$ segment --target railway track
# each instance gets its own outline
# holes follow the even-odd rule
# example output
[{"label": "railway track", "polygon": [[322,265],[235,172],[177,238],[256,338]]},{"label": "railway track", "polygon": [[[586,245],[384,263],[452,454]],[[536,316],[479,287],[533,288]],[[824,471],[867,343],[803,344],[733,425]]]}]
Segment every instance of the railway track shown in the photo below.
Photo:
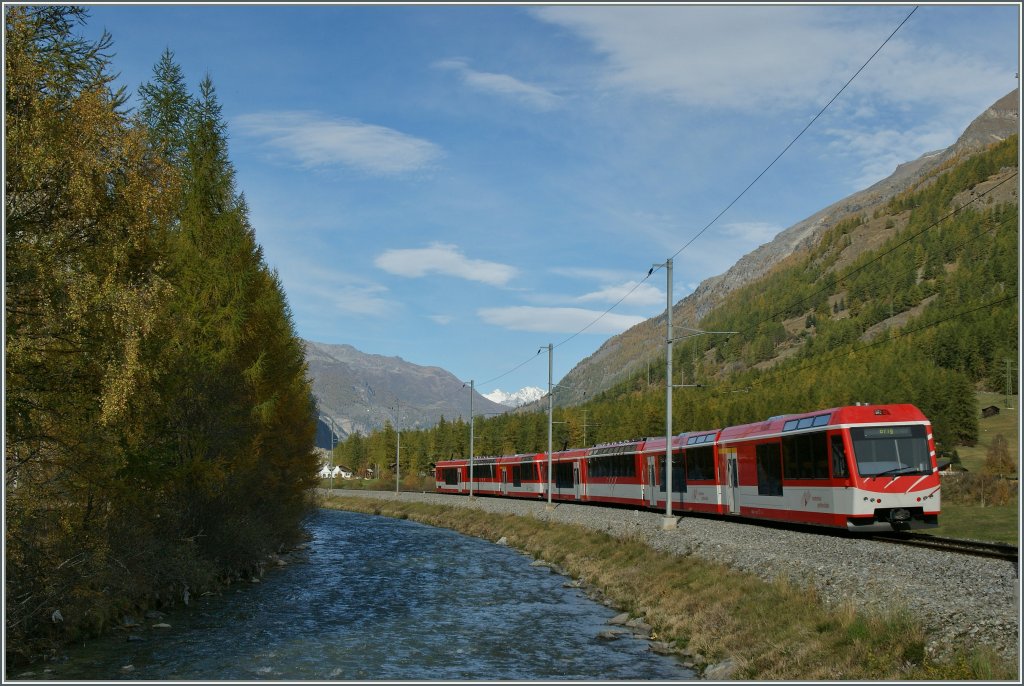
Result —
[{"label": "railway track", "polygon": [[913,533],[894,533],[892,534],[874,534],[871,539],[897,544],[920,547],[974,556],[1006,560],[1018,564],[1019,556],[1017,547],[1009,544],[991,543],[939,537],[927,534]]}]

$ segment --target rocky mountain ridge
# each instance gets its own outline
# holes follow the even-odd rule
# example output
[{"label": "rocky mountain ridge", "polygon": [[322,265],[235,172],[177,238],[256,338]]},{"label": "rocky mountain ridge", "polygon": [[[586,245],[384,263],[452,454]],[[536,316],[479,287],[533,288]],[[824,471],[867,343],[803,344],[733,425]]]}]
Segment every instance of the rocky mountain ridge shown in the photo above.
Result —
[{"label": "rocky mountain ridge", "polygon": [[[343,439],[356,432],[367,434],[389,423],[401,429],[423,428],[435,425],[440,418],[469,420],[469,387],[451,373],[441,368],[417,365],[399,358],[364,353],[349,345],[304,341],[307,362],[319,413],[317,447],[329,448],[332,421],[336,439]],[[492,402],[478,393],[474,393],[473,406],[474,413],[500,413],[510,410],[507,406]]]}]

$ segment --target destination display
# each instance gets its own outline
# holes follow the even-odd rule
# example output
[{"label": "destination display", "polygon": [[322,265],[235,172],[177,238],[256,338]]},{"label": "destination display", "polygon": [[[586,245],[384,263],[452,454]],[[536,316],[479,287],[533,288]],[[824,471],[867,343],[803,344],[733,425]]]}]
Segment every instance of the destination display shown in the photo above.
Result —
[{"label": "destination display", "polygon": [[867,427],[862,429],[864,439],[882,438],[905,438],[912,437],[913,433],[913,427],[909,426],[889,426],[885,427]]}]

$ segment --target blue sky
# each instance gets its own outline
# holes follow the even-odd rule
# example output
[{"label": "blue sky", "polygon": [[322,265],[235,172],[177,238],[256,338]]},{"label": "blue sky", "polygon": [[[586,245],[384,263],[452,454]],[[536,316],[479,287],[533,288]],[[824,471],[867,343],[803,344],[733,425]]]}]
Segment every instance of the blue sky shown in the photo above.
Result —
[{"label": "blue sky", "polygon": [[[547,385],[547,355],[536,350],[553,342],[555,382],[612,335],[665,310],[664,270],[644,281],[650,267],[673,255],[723,210],[786,146],[911,12],[913,5],[811,6],[133,5],[91,5],[86,35],[106,29],[114,36],[114,67],[130,92],[149,79],[164,47],[172,49],[193,90],[208,72],[223,106],[238,183],[268,264],[279,271],[300,337],[445,368],[483,392]],[[674,297],[678,300],[780,231],[892,172],[897,164],[950,145],[978,113],[1017,86],[1020,21],[1017,4],[922,6],[820,119],[732,208],[675,259]],[[600,317],[634,286],[631,296]]]}]

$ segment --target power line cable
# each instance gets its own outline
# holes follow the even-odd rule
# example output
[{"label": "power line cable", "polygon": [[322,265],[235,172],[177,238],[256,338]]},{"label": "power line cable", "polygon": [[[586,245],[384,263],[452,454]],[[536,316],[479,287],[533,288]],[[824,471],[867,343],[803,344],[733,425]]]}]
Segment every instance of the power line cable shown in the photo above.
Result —
[{"label": "power line cable", "polygon": [[767,167],[763,170],[717,215],[685,244],[673,254],[672,258],[676,257],[714,224],[746,194],[803,135],[822,115],[853,81],[869,64],[918,9],[916,5],[875,51],[808,123],[785,147],[772,161]]},{"label": "power line cable", "polygon": [[[749,183],[739,193],[735,198],[704,227],[697,231],[689,241],[672,255],[673,259],[685,250],[726,213],[754,186],[811,127],[839,97],[889,42],[918,9],[915,5],[889,36],[864,62],[860,67],[833,96],[794,138],[783,147],[781,152]],[[591,328],[616,307],[620,305],[648,280],[653,272],[659,269],[663,266],[659,265],[651,268],[643,278],[624,296],[600,314],[584,328],[553,346],[560,347]]]},{"label": "power line cable", "polygon": [[535,359],[540,355],[540,350],[538,352],[511,369],[497,376],[482,382],[478,385],[485,386],[499,380],[513,373]]},{"label": "power line cable", "polygon": [[[672,259],[677,256],[703,234],[743,197],[828,109],[888,43],[917,10],[919,6],[915,6],[910,12],[861,66],[807,124],[761,172],[717,215],[685,244],[673,254]],[[606,316],[641,286],[660,266],[651,269],[634,287],[615,303],[578,331],[561,341],[552,347],[561,347],[584,332]],[[481,383],[482,387],[511,374],[535,359],[536,354],[511,369],[493,378]],[[675,303],[670,303],[667,307],[672,307]]]},{"label": "power line cable", "polygon": [[[763,170],[722,210],[707,224],[679,249],[672,256],[672,260],[676,257],[700,237],[740,200],[809,129],[840,96],[877,55],[918,9],[916,5],[910,12],[872,54],[835,94],[803,128]],[[646,281],[653,273],[661,268],[661,265],[652,268],[644,278],[631,290],[617,302],[580,330],[559,343],[554,347],[559,347],[582,333],[599,321],[613,310]]]},{"label": "power line cable", "polygon": [[612,305],[600,315],[580,330],[558,343],[553,345],[554,349],[560,347],[582,333],[595,324],[617,307],[638,289],[653,273],[653,269],[644,277],[629,291],[625,295]]}]

